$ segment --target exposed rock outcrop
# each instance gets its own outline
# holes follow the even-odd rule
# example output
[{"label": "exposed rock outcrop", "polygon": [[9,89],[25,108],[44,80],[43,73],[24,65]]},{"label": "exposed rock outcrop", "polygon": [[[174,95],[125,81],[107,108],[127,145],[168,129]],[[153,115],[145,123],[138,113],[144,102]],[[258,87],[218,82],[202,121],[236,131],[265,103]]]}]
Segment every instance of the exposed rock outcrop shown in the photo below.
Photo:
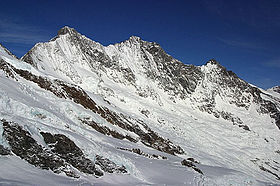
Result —
[{"label": "exposed rock outcrop", "polygon": [[[94,175],[97,177],[103,176],[105,174],[102,172],[113,173],[127,173],[127,169],[123,166],[119,166],[110,160],[99,155],[96,155],[96,159],[95,162],[85,157],[85,156],[81,149],[71,140],[63,134],[52,134],[47,132],[43,132],[39,133],[43,136],[45,142],[48,146],[48,149],[37,143],[37,142],[30,134],[30,133],[17,124],[12,122],[9,122],[5,120],[1,120],[4,130],[2,135],[6,139],[10,146],[13,153],[33,165],[40,168],[44,169],[51,170],[55,173],[59,173],[64,172],[68,176],[78,178],[79,176],[73,167],[83,173]],[[7,155],[11,154],[9,149],[5,148],[0,144],[0,155]],[[97,168],[100,167],[101,169]]]},{"label": "exposed rock outcrop", "polygon": [[67,176],[74,177],[79,177],[71,167],[71,166],[62,159],[48,150],[44,148],[35,141],[32,137],[29,132],[25,131],[22,127],[15,123],[2,120],[4,130],[2,135],[5,137],[11,148],[11,151],[16,155],[25,160],[29,163],[37,167],[44,169],[51,170],[56,173],[64,172]]}]

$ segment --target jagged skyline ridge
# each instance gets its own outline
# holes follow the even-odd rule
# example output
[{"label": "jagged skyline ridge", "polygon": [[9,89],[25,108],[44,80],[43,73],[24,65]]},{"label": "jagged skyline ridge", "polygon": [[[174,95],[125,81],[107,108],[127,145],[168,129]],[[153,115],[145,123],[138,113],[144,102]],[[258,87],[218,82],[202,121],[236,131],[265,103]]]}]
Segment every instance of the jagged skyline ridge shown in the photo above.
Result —
[{"label": "jagged skyline ridge", "polygon": [[[279,84],[279,49],[278,44],[279,34],[279,1],[245,1],[224,2],[217,0],[209,2],[204,0],[187,2],[181,1],[174,2],[170,1],[164,1],[153,4],[146,1],[136,2],[132,5],[129,1],[125,0],[121,2],[110,1],[107,3],[99,1],[95,2],[87,1],[86,5],[72,1],[67,3],[56,2],[54,7],[52,2],[40,3],[36,2],[24,3],[20,1],[2,1],[1,21],[0,26],[0,41],[10,50],[20,57],[26,53],[35,43],[49,40],[54,32],[64,25],[68,25],[81,31],[90,38],[103,44],[117,43],[128,38],[132,35],[137,35],[145,40],[158,42],[170,54],[184,63],[189,64],[201,65],[213,57],[250,83],[266,89]],[[16,7],[20,9],[29,9],[29,12],[15,11]],[[75,18],[71,17],[70,12],[75,12]]]}]

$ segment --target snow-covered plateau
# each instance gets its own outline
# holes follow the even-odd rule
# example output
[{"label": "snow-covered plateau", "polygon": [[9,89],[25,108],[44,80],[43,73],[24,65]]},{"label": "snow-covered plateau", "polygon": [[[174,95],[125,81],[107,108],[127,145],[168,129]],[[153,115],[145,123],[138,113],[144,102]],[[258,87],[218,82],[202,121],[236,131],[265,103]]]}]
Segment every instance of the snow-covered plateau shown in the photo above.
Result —
[{"label": "snow-covered plateau", "polygon": [[144,41],[135,35],[123,42],[108,46],[104,46],[84,36],[72,28],[66,26],[59,30],[57,35],[48,42],[37,44],[19,60],[0,44],[0,185],[210,185],[280,185],[280,87],[264,90],[246,82],[214,60],[210,60],[203,66],[187,65],[175,59],[164,51],[158,43]]}]

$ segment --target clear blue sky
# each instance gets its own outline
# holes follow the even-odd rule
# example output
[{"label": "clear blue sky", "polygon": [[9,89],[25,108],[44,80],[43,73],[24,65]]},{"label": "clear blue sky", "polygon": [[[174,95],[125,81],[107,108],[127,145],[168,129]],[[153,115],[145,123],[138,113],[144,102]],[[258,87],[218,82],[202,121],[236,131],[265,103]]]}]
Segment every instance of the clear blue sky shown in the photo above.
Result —
[{"label": "clear blue sky", "polygon": [[127,39],[132,35],[140,36],[144,40],[157,42],[172,56],[187,64],[203,65],[208,60],[214,58],[228,69],[233,71],[240,77],[248,82],[264,88],[280,85],[280,0],[237,0],[233,1],[221,0],[133,0],[98,0],[84,1],[64,0],[58,1],[46,0],[42,1],[22,0],[0,0],[0,42],[12,52],[20,57],[28,51],[35,43],[47,41],[56,35],[57,31],[62,27],[66,25],[73,27],[78,31],[88,37],[105,45],[122,41]]}]

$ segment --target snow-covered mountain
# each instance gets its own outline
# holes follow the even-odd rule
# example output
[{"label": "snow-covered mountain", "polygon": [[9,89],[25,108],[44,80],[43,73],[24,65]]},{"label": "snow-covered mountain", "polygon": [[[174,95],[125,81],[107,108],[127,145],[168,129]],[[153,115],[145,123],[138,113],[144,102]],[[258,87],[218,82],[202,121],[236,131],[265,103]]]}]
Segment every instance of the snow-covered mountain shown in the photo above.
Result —
[{"label": "snow-covered mountain", "polygon": [[264,90],[249,84],[214,60],[210,60],[203,66],[186,65],[166,53],[157,43],[144,41],[140,38],[133,36],[123,42],[108,46],[104,46],[82,35],[72,28],[64,27],[58,31],[58,35],[46,43],[38,43],[20,59],[0,45],[0,125],[0,183],[6,184],[27,185],[73,184],[126,185],[256,185],[279,184],[280,174],[280,97],[277,91]]}]

